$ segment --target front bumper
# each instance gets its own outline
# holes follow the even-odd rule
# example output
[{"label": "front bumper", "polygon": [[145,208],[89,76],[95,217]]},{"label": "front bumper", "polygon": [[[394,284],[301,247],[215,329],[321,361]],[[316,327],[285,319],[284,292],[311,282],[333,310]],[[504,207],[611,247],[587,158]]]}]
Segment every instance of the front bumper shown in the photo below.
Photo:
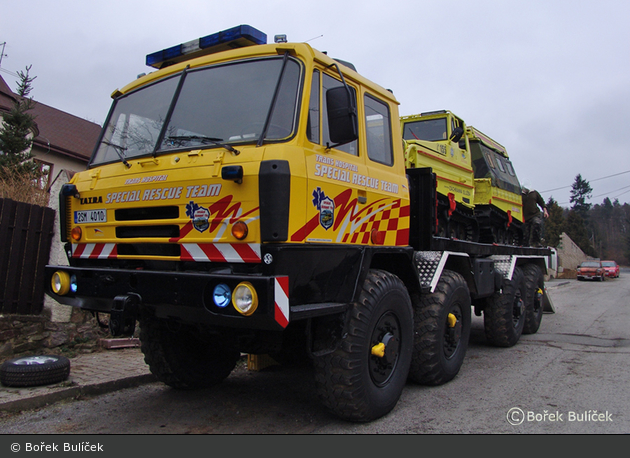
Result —
[{"label": "front bumper", "polygon": [[580,272],[578,273],[577,274],[577,278],[580,279],[598,279],[607,274],[600,272]]},{"label": "front bumper", "polygon": [[[58,266],[46,266],[47,294],[61,303],[94,312],[111,313],[114,307],[114,298],[124,296],[132,296],[137,299],[139,312],[148,308],[156,317],[177,319],[187,323],[206,324],[227,327],[236,327],[252,329],[281,330],[285,328],[291,319],[289,305],[288,288],[289,278],[285,276],[274,277],[257,275],[224,275],[190,272],[170,272],[143,270],[110,269]],[[255,290],[258,297],[258,307],[251,315],[245,316],[238,312],[232,304],[222,307],[216,305],[213,297],[215,286],[225,284],[231,292],[241,282],[248,282]],[[51,280],[54,273],[59,271],[65,272],[75,279],[76,291],[70,290],[65,295],[54,294],[51,285]]]}]

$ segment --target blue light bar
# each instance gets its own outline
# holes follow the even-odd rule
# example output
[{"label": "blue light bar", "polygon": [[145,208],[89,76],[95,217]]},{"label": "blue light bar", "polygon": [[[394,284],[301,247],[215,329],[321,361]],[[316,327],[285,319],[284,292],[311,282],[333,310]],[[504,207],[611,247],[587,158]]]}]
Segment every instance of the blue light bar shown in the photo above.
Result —
[{"label": "blue light bar", "polygon": [[156,68],[163,68],[170,65],[197,57],[223,51],[247,46],[265,44],[267,43],[267,36],[262,32],[248,25],[241,25],[184,43],[150,54],[146,56],[146,65]]}]

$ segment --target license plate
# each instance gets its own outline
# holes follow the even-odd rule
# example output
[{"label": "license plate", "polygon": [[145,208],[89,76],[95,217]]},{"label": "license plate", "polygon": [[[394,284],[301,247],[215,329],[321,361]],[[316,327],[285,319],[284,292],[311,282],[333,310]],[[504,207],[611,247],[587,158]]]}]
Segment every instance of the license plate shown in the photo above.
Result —
[{"label": "license plate", "polygon": [[100,210],[96,210],[74,211],[74,224],[89,223],[100,223],[107,222],[107,214],[105,208]]}]

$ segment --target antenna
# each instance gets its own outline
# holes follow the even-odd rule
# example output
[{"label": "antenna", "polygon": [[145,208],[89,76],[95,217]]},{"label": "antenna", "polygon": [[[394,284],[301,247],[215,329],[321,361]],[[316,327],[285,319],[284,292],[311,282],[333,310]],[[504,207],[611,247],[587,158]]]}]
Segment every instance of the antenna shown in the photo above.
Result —
[{"label": "antenna", "polygon": [[320,35],[305,41],[305,43],[307,43],[316,39],[323,37],[323,33],[322,35]]}]

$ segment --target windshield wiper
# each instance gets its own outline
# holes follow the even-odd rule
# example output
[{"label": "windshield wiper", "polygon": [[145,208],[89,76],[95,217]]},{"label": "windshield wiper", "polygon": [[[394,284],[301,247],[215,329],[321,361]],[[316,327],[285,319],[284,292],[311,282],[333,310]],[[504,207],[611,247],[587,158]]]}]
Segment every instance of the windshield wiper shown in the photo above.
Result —
[{"label": "windshield wiper", "polygon": [[174,142],[183,142],[196,140],[202,143],[210,143],[224,148],[231,152],[235,155],[239,155],[240,151],[237,150],[228,144],[222,143],[223,139],[203,136],[168,136],[167,140]]},{"label": "windshield wiper", "polygon": [[124,153],[128,148],[108,142],[104,140],[101,142],[103,143],[114,148],[121,161],[127,168],[131,168],[131,164],[129,164],[125,158]]}]

